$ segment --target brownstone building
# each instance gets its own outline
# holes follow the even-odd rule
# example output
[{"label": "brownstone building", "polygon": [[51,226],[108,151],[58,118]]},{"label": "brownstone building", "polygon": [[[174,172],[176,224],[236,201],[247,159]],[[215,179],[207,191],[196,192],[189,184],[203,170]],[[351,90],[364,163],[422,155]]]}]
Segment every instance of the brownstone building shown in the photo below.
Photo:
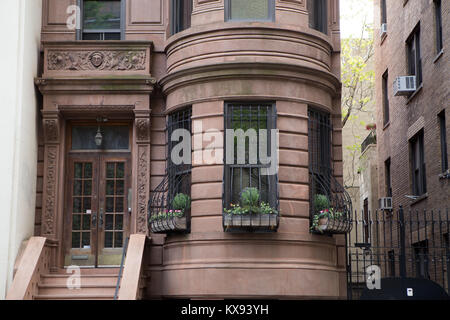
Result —
[{"label": "brownstone building", "polygon": [[[42,43],[41,74],[34,80],[42,96],[35,237],[31,241],[17,263],[36,265],[32,272],[19,268],[9,298],[66,299],[112,298],[119,277],[119,299],[157,298],[344,298],[346,294],[346,268],[345,242],[343,234],[321,235],[311,233],[311,201],[318,192],[346,198],[342,186],[342,165],[339,0],[308,1],[304,0],[43,0]],[[227,129],[278,129],[279,170],[275,173],[263,174],[268,169],[259,157],[255,163],[235,164],[222,161],[233,142],[223,136]],[[233,215],[228,213],[249,188],[257,189],[261,209],[267,214]],[[191,161],[175,162],[172,155],[177,148],[174,137],[181,128],[193,139],[189,149],[176,153]],[[81,267],[81,290],[73,292],[66,287],[67,271],[75,266]],[[216,146],[213,155],[221,161],[211,162],[204,160],[214,139]],[[119,268],[124,252],[127,248],[123,274]],[[345,202],[346,210],[351,211],[351,202]],[[245,146],[246,161],[251,144]],[[254,142],[266,139],[259,135]]]}]

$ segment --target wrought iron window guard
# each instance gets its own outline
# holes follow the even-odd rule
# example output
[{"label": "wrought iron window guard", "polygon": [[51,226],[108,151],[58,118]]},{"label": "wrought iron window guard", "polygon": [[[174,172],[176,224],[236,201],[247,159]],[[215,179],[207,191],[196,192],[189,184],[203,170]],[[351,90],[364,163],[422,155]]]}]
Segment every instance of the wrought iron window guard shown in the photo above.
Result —
[{"label": "wrought iron window guard", "polygon": [[[311,233],[324,234],[344,234],[349,233],[352,229],[352,202],[350,197],[345,189],[330,172],[328,173],[323,173],[312,171],[310,171],[311,201],[310,201]],[[325,196],[329,204],[329,208],[315,208],[315,200],[318,195],[322,195]]]},{"label": "wrought iron window guard", "polygon": [[154,233],[189,233],[190,229],[191,211],[190,207],[184,210],[175,210],[173,206],[173,201],[177,194],[184,194],[188,196],[190,195],[190,175],[180,175],[173,179],[168,178],[171,176],[166,175],[164,179],[152,193],[149,201],[148,208],[149,229]]}]

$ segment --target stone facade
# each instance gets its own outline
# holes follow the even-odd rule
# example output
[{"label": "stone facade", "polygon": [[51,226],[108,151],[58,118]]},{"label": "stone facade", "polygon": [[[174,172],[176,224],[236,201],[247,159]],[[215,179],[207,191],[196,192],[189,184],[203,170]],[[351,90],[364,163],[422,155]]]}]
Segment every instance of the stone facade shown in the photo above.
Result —
[{"label": "stone facade", "polygon": [[[450,114],[449,109],[450,87],[450,79],[447,74],[450,67],[450,58],[447,52],[450,41],[450,1],[442,1],[442,24],[444,48],[442,52],[437,52],[436,41],[435,4],[431,1],[410,0],[406,1],[387,1],[387,18],[388,32],[385,38],[380,38],[380,1],[376,0],[375,5],[375,57],[377,121],[379,192],[380,198],[387,195],[385,179],[385,161],[391,157],[391,170],[393,197],[393,202],[396,209],[402,204],[404,208],[415,210],[448,208],[450,201],[450,188],[449,179],[442,179],[438,176],[442,173],[441,158],[441,143],[438,114],[445,110],[446,115],[447,145],[447,150],[450,150]],[[413,30],[419,23],[423,81],[422,85],[417,92],[410,97],[394,97],[392,85],[396,77],[408,75],[406,48],[405,43]],[[424,130],[424,152],[425,158],[427,194],[414,202],[405,196],[413,194],[409,139],[422,129]],[[382,76],[388,70],[388,87],[390,122],[384,127],[383,123]]]},{"label": "stone facade", "polygon": [[[150,193],[158,186],[166,172],[166,116],[172,112],[192,105],[192,120],[202,120],[204,131],[212,128],[224,131],[224,104],[229,101],[268,101],[276,103],[277,124],[280,134],[279,201],[282,215],[278,232],[265,234],[233,234],[224,232],[222,223],[223,165],[194,164],[192,171],[192,220],[190,233],[164,236],[153,234],[151,253],[145,257],[147,280],[146,298],[344,298],[346,294],[345,250],[343,236],[328,237],[310,234],[308,154],[308,106],[314,106],[331,114],[333,126],[332,164],[335,177],[342,183],[343,169],[342,163],[339,4],[338,0],[328,0],[328,30],[325,34],[309,28],[306,1],[276,0],[274,22],[225,22],[225,1],[193,0],[192,27],[170,36],[170,0],[126,0],[125,40],[108,42],[76,42],[76,32],[66,29],[66,6],[76,4],[76,0],[44,0],[42,36],[44,51],[43,74],[36,82],[44,96],[43,123],[39,163],[43,168],[42,176],[37,177],[44,183],[36,211],[38,232],[56,240],[63,239],[64,159],[65,126],[69,119],[92,119],[100,115],[133,121],[132,163],[133,195],[130,233],[147,233],[146,206]],[[62,243],[55,254],[55,268],[62,267]]]}]

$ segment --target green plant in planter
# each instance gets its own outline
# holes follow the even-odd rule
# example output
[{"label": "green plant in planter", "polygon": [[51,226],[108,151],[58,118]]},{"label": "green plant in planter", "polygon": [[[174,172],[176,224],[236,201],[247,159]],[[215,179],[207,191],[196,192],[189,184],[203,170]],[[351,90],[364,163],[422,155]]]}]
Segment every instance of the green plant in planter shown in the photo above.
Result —
[{"label": "green plant in planter", "polygon": [[256,188],[246,188],[242,191],[241,196],[241,203],[243,207],[247,209],[251,212],[257,212],[258,210],[258,206],[260,198],[260,194],[258,189]]},{"label": "green plant in planter", "polygon": [[314,201],[314,212],[317,213],[319,212],[327,209],[330,208],[330,201],[327,196],[322,194],[319,194],[315,196]]},{"label": "green plant in planter", "polygon": [[327,196],[319,194],[315,196],[314,201],[314,212],[315,212],[312,223],[311,227],[311,231],[318,231],[322,233],[324,232],[319,228],[319,221],[326,218],[331,219],[338,220],[344,218],[344,213],[336,210],[330,206],[330,202]]},{"label": "green plant in planter", "polygon": [[178,193],[174,198],[172,202],[172,206],[175,211],[182,211],[184,214],[184,211],[190,209],[191,203],[191,198],[187,195],[182,193]]}]

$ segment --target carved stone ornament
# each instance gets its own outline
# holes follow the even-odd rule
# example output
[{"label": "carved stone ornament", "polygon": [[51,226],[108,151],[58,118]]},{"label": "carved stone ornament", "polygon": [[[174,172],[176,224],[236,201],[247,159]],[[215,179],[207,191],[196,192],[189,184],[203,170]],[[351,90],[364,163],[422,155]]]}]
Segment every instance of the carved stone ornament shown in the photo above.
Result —
[{"label": "carved stone ornament", "polygon": [[56,190],[57,168],[57,156],[58,150],[56,146],[50,146],[46,151],[45,185],[45,195],[42,222],[42,230],[44,235],[49,235],[54,234],[55,208],[56,200]]},{"label": "carved stone ornament", "polygon": [[147,234],[147,206],[148,196],[147,198],[149,182],[148,177],[149,155],[149,147],[140,147],[138,151],[138,177],[137,196],[138,200],[137,207],[137,229],[138,233]]},{"label": "carved stone ornament", "polygon": [[59,129],[58,120],[56,119],[44,119],[44,133],[45,141],[48,142],[58,142],[59,136]]},{"label": "carved stone ornament", "polygon": [[146,66],[146,50],[124,50],[92,51],[54,51],[49,51],[47,60],[48,66],[48,70],[60,70],[81,71],[92,70],[115,71],[128,71],[145,70]]},{"label": "carved stone ornament", "polygon": [[136,123],[137,140],[147,142],[150,138],[150,120],[148,119],[138,119],[137,118]]},{"label": "carved stone ornament", "polygon": [[104,60],[104,55],[100,52],[93,52],[95,53],[91,54],[89,58],[92,64],[95,68],[98,68],[103,64]]}]

